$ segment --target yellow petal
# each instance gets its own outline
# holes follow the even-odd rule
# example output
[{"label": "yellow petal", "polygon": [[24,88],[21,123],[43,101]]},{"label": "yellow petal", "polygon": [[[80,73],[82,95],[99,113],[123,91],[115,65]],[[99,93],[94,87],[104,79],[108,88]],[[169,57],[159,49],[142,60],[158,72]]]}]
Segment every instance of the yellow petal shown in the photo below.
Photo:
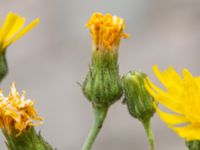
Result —
[{"label": "yellow petal", "polygon": [[193,78],[192,74],[185,68],[184,68],[182,72],[184,79],[187,79],[185,80]]},{"label": "yellow petal", "polygon": [[12,27],[9,32],[6,36],[6,38],[5,36],[6,41],[13,37],[23,26],[25,22],[25,18],[21,17],[18,16],[18,17],[15,22],[12,26]]},{"label": "yellow petal", "polygon": [[27,26],[18,33],[11,39],[8,41],[7,42],[5,45],[5,47],[9,46],[10,44],[14,42],[20,38],[33,28],[39,23],[39,18],[37,18],[34,20]]},{"label": "yellow petal", "polygon": [[195,127],[192,125],[187,125],[189,126],[181,127],[171,127],[180,137],[184,138],[188,141],[195,140],[200,140],[200,129],[199,127]]},{"label": "yellow petal", "polygon": [[182,79],[178,74],[173,67],[170,66],[169,68],[162,72],[159,70],[157,65],[155,65],[152,67],[155,74],[159,80],[165,87],[168,91],[174,93],[172,92],[177,92],[173,90],[176,88],[176,87],[181,85],[182,81]]},{"label": "yellow petal", "polygon": [[156,66],[155,64],[152,68],[154,73],[161,82],[162,84],[166,84],[166,80],[164,79],[162,74],[158,68],[157,64]]},{"label": "yellow petal", "polygon": [[124,28],[124,24],[125,24],[123,19],[116,16],[113,16],[110,14],[103,15],[103,14],[95,12],[89,20],[87,24],[86,23],[86,27],[90,29],[91,33],[92,41],[93,39],[94,46],[96,46],[100,49],[105,50],[103,49],[109,50],[113,50],[113,48],[115,48],[119,46],[120,39],[123,38],[127,38],[127,34],[124,34],[123,32]]},{"label": "yellow petal", "polygon": [[169,74],[168,78],[170,78],[170,80],[174,83],[178,84],[179,86],[182,82],[182,78],[180,76],[173,67],[170,66],[168,69]]},{"label": "yellow petal", "polygon": [[0,37],[1,35],[1,40],[2,42],[8,33],[9,33],[13,26],[13,24],[15,24],[16,19],[17,21],[18,16],[15,14],[11,12],[9,13],[8,14],[2,27],[1,28]]},{"label": "yellow petal", "polygon": [[174,99],[170,97],[170,95],[165,92],[157,87],[156,85],[152,83],[150,79],[147,78],[147,82],[145,83],[145,87],[152,96],[159,102],[168,108],[176,112],[177,113],[182,113],[177,109],[177,105],[176,101],[172,100]]},{"label": "yellow petal", "polygon": [[172,125],[181,124],[189,122],[189,120],[183,116],[171,114],[161,111],[158,107],[156,107],[156,111],[162,120],[168,124],[168,125]]},{"label": "yellow petal", "polygon": [[16,121],[18,121],[20,117],[20,115],[16,112],[11,109],[7,108],[5,111],[4,115],[6,116],[10,116],[12,118]]}]

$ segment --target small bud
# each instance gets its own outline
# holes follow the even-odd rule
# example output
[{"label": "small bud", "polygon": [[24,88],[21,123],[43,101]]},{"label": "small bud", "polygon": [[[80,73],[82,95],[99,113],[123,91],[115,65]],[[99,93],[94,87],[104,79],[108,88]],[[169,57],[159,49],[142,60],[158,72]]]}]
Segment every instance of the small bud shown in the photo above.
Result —
[{"label": "small bud", "polygon": [[126,74],[123,78],[123,86],[125,93],[125,97],[127,104],[129,112],[132,116],[142,121],[150,119],[153,115],[155,111],[153,104],[154,99],[153,98],[148,92],[145,87],[144,84],[147,78],[147,76],[145,73],[136,71],[134,71]]}]

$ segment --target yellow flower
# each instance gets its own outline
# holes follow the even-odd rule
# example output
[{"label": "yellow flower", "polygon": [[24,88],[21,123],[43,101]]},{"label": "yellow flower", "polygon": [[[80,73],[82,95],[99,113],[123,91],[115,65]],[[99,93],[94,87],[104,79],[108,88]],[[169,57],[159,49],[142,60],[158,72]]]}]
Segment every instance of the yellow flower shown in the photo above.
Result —
[{"label": "yellow flower", "polygon": [[182,77],[175,71],[173,67],[170,67],[166,70],[161,72],[156,65],[154,67],[153,65],[153,70],[158,79],[159,79],[166,89],[164,90],[163,90],[159,88],[149,80],[146,84],[146,88],[150,93],[159,103],[163,105],[167,108],[172,112],[163,111],[156,107],[157,112],[163,121],[167,123],[169,127],[175,131],[180,137],[184,138],[188,141],[195,140],[200,140],[200,77],[194,77],[187,69],[183,69],[182,73],[184,77]]},{"label": "yellow flower", "polygon": [[23,28],[25,22],[25,18],[22,17],[17,14],[10,12],[8,13],[3,25],[0,26],[0,52],[4,51],[8,46],[20,38],[34,27],[39,23],[39,19],[37,18],[34,20],[27,26]]},{"label": "yellow flower", "polygon": [[94,50],[109,50],[118,49],[118,48],[120,41],[121,38],[127,38],[128,36],[127,34],[123,33],[123,32],[125,25],[124,21],[122,18],[115,16],[113,16],[110,14],[103,15],[103,14],[96,12],[95,12],[89,20],[87,24],[86,23],[86,27],[90,29],[91,35],[93,42]]},{"label": "yellow flower", "polygon": [[35,109],[34,108],[34,102],[31,100],[30,99],[26,100],[25,96],[25,92],[24,90],[21,96],[17,91],[15,87],[15,86],[14,82],[11,87],[11,91],[7,98],[5,97],[2,92],[1,90],[0,93],[0,128],[5,129],[9,134],[14,133],[11,131],[16,131],[19,133],[16,135],[20,135],[23,132],[30,127],[40,125],[43,121],[43,119],[37,114]]}]

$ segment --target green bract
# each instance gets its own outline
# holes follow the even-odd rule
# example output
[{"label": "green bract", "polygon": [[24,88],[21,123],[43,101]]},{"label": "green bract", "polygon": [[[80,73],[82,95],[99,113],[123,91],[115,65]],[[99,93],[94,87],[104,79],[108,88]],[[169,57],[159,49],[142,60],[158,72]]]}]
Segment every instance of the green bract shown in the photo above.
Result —
[{"label": "green bract", "polygon": [[3,133],[6,138],[6,144],[8,149],[11,150],[53,150],[53,149],[43,138],[40,133],[37,133],[34,128],[34,127],[29,128],[29,129],[18,136],[15,135],[17,134],[8,134],[6,130],[3,130]]},{"label": "green bract", "polygon": [[83,90],[84,95],[86,96],[88,100],[92,102],[93,105],[97,106],[108,107],[121,97],[123,91],[122,90],[122,86],[121,86],[117,60],[118,55],[116,51],[104,51],[98,50],[100,51],[95,51],[93,52],[92,63],[90,67],[82,88]]}]

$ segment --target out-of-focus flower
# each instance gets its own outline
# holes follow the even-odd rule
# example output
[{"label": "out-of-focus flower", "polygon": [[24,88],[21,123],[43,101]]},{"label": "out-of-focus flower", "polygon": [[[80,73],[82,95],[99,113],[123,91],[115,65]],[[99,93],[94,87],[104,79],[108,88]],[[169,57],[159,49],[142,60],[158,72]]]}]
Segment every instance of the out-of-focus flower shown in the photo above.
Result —
[{"label": "out-of-focus flower", "polygon": [[25,18],[22,17],[15,13],[11,12],[8,13],[3,25],[0,26],[0,52],[6,51],[4,50],[11,44],[20,38],[34,27],[39,23],[39,19],[37,18],[30,23],[30,24],[23,28],[25,22]]},{"label": "out-of-focus flower", "polygon": [[6,98],[3,94],[1,90],[0,93],[0,128],[5,129],[8,133],[9,134],[15,134],[16,131],[18,136],[19,135],[30,127],[40,125],[43,121],[43,120],[37,113],[34,107],[34,102],[31,100],[30,99],[26,100],[25,93],[25,91],[24,90],[21,96],[17,91],[15,87],[15,86],[14,82],[11,87],[11,89],[10,93]]},{"label": "out-of-focus flower", "polygon": [[38,115],[34,107],[34,101],[30,100],[31,99],[26,99],[25,95],[25,91],[23,91],[21,95],[18,93],[15,87],[15,86],[14,82],[11,87],[11,90],[8,96],[4,96],[1,90],[0,93],[0,128],[1,128],[6,140],[6,145],[9,150],[53,150],[53,149],[50,144],[48,144],[44,138],[35,130],[34,126],[37,126],[43,123],[43,119]]},{"label": "out-of-focus flower", "polygon": [[91,31],[91,35],[93,42],[93,50],[114,50],[118,49],[118,48],[120,41],[121,38],[126,38],[129,36],[123,32],[125,26],[124,19],[121,18],[116,16],[111,16],[113,15],[109,14],[104,15],[98,12],[95,13],[93,13],[92,17],[91,17],[86,25],[90,30]]},{"label": "out-of-focus flower", "polygon": [[158,79],[159,79],[166,89],[164,90],[163,90],[159,88],[149,80],[147,82],[151,84],[146,84],[146,88],[150,93],[159,103],[163,105],[167,108],[173,112],[169,113],[171,112],[165,112],[156,107],[157,112],[161,118],[165,122],[167,123],[169,127],[175,131],[179,136],[186,139],[187,141],[200,140],[200,108],[199,110],[200,102],[200,77],[194,77],[187,69],[183,69],[182,73],[184,77],[182,77],[175,71],[173,67],[170,67],[164,71],[160,71],[157,66],[156,64],[154,67],[153,65],[153,70]]},{"label": "out-of-focus flower", "polygon": [[25,18],[22,17],[15,13],[9,12],[3,24],[0,24],[0,83],[4,77],[5,77],[8,71],[8,68],[6,56],[6,50],[8,46],[20,38],[34,27],[39,23],[39,19],[37,18],[30,23],[30,24],[25,27],[23,27],[25,22]]}]

